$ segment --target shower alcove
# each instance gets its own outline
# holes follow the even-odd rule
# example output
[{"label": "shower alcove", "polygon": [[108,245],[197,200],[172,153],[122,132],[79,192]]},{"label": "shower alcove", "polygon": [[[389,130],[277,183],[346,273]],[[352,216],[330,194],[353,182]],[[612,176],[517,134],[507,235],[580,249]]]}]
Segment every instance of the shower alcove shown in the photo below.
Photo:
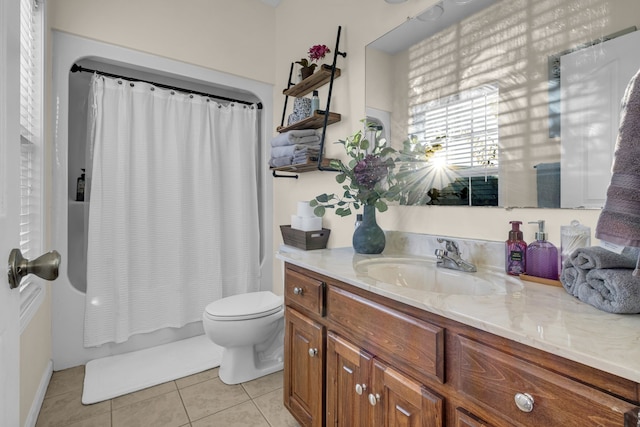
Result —
[{"label": "shower alcove", "polygon": [[[84,364],[93,359],[142,349],[202,334],[201,322],[191,323],[181,328],[167,328],[147,334],[139,334],[120,344],[111,343],[86,349],[83,344],[83,333],[86,284],[86,242],[85,211],[88,202],[76,200],[77,180],[85,167],[87,103],[91,73],[70,71],[73,65],[129,77],[250,102],[262,103],[263,107],[260,116],[260,147],[266,147],[272,124],[272,86],[252,80],[62,33],[53,32],[54,146],[52,153],[53,194],[51,220],[53,226],[52,245],[62,253],[61,276],[52,286],[52,330],[54,371]],[[271,219],[271,181],[267,165],[269,153],[262,149],[260,155],[263,167],[259,172],[261,239],[261,290],[272,290]]]}]

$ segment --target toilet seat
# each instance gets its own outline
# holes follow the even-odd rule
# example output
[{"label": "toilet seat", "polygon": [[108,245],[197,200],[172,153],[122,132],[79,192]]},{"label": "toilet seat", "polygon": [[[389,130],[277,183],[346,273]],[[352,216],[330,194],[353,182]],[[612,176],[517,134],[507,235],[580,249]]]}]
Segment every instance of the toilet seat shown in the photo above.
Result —
[{"label": "toilet seat", "polygon": [[263,291],[261,292],[254,292],[226,297],[208,304],[205,309],[206,316],[213,320],[229,321],[253,319],[267,316],[276,313],[282,309],[283,303],[283,298],[269,291]]}]

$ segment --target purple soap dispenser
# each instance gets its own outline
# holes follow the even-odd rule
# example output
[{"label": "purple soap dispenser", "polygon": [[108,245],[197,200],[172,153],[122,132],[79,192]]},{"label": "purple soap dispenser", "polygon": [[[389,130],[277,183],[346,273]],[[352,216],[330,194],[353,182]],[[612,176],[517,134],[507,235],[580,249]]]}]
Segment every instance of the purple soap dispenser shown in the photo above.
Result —
[{"label": "purple soap dispenser", "polygon": [[528,223],[533,224],[538,224],[538,230],[535,234],[536,241],[529,244],[527,248],[526,263],[526,271],[527,275],[555,280],[558,280],[558,250],[551,242],[547,241],[547,234],[545,231],[545,220],[539,220]]},{"label": "purple soap dispenser", "polygon": [[526,272],[526,253],[527,245],[523,238],[523,233],[519,228],[521,221],[510,221],[512,228],[509,232],[508,239],[505,243],[506,255],[505,263],[506,273],[517,276]]}]

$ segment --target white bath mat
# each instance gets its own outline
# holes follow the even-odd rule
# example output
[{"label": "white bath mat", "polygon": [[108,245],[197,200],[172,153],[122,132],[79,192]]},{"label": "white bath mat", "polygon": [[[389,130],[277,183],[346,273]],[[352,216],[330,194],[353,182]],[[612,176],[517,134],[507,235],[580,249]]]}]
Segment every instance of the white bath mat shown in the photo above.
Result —
[{"label": "white bath mat", "polygon": [[82,400],[82,404],[90,404],[106,400],[139,390],[200,372],[219,366],[222,358],[222,348],[210,341],[205,334],[195,337],[138,351],[92,360],[86,364]]}]

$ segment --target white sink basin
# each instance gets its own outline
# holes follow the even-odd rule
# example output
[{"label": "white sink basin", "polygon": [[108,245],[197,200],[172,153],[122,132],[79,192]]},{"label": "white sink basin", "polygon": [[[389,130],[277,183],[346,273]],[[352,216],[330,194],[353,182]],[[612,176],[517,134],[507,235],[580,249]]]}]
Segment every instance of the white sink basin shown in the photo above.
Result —
[{"label": "white sink basin", "polygon": [[519,282],[502,273],[489,271],[482,271],[470,273],[437,267],[435,260],[407,258],[398,258],[384,257],[357,261],[355,267],[358,274],[380,282],[392,285],[442,294],[461,295],[487,295],[506,294],[508,286],[519,286]]}]

